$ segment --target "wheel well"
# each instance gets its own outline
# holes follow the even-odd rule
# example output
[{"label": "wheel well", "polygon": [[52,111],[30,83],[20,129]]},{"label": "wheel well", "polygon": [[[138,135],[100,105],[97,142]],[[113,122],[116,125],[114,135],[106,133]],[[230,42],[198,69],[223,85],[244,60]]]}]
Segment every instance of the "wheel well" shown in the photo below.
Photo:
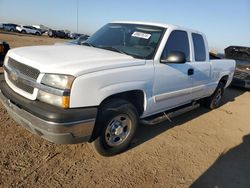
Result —
[{"label": "wheel well", "polygon": [[224,76],[220,79],[219,83],[223,83],[224,85],[225,86],[226,86],[229,76],[227,75],[225,76]]},{"label": "wheel well", "polygon": [[[131,90],[133,91],[129,91],[116,94],[110,96],[103,100],[99,106],[98,114],[102,106],[109,102],[111,99],[118,98],[126,100],[133,104],[137,110],[139,116],[141,116],[144,110],[144,92],[140,90]],[[91,142],[93,141],[97,138],[100,133],[102,127],[100,126],[95,125],[92,135],[89,141],[87,142]]]},{"label": "wheel well", "polygon": [[128,91],[112,95],[108,97],[104,100],[102,102],[100,106],[108,100],[115,98],[118,98],[126,100],[133,104],[137,110],[137,111],[140,117],[144,111],[144,92],[140,90],[131,90],[133,91]]}]

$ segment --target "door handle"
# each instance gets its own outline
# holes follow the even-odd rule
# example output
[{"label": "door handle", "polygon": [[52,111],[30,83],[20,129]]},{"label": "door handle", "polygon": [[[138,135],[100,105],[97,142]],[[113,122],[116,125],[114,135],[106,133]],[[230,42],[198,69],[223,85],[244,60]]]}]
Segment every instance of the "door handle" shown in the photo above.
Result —
[{"label": "door handle", "polygon": [[189,69],[188,70],[188,75],[193,75],[194,74],[194,70],[195,69],[191,68]]}]

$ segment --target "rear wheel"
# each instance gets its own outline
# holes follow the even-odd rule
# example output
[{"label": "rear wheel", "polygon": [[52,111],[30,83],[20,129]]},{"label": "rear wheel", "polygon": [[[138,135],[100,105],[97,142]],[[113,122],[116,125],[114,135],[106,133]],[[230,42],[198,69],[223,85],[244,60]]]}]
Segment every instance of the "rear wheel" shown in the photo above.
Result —
[{"label": "rear wheel", "polygon": [[41,34],[38,32],[34,33],[38,36]]},{"label": "rear wheel", "polygon": [[220,82],[217,87],[215,91],[212,96],[208,97],[205,101],[206,108],[207,107],[211,109],[215,109],[218,108],[221,104],[222,103],[222,99],[224,91],[225,84],[221,82]]},{"label": "rear wheel", "polygon": [[49,37],[53,37],[53,35],[52,31],[48,31],[48,35]]},{"label": "rear wheel", "polygon": [[121,99],[113,99],[105,104],[101,109],[99,115],[96,126],[100,127],[100,131],[97,137],[91,144],[94,150],[99,154],[103,156],[110,156],[118,154],[127,149],[130,143],[133,138],[136,131],[138,124],[138,114],[136,108],[132,104],[125,100]]},{"label": "rear wheel", "polygon": [[22,30],[21,33],[26,34],[26,31],[24,30]]}]

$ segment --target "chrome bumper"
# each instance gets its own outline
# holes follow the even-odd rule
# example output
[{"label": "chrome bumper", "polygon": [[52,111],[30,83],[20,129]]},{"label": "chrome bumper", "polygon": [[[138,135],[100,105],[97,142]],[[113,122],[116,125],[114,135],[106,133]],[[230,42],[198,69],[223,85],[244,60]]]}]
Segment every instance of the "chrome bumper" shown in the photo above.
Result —
[{"label": "chrome bumper", "polygon": [[95,122],[95,119],[90,119],[76,122],[64,123],[56,123],[47,121],[37,117],[13,104],[8,98],[6,98],[0,90],[0,100],[8,112],[11,117],[19,124],[31,132],[42,137],[43,138],[54,143],[61,144],[70,144],[84,142],[89,141],[90,137],[91,137]]}]

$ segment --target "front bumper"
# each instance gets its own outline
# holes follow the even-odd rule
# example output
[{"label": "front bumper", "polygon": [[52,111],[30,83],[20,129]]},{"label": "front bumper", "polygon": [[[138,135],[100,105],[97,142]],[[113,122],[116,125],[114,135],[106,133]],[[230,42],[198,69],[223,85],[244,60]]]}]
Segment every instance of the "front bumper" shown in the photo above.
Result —
[{"label": "front bumper", "polygon": [[17,94],[9,88],[4,79],[2,74],[0,77],[0,101],[5,107],[9,114],[16,122],[24,127],[31,132],[42,137],[43,138],[52,142],[60,144],[70,144],[83,142],[87,141],[91,138],[94,126],[97,113],[97,108],[95,107],[88,108],[70,109],[60,109],[57,107],[52,107],[44,103],[37,101],[32,101],[28,100],[21,96]]}]

